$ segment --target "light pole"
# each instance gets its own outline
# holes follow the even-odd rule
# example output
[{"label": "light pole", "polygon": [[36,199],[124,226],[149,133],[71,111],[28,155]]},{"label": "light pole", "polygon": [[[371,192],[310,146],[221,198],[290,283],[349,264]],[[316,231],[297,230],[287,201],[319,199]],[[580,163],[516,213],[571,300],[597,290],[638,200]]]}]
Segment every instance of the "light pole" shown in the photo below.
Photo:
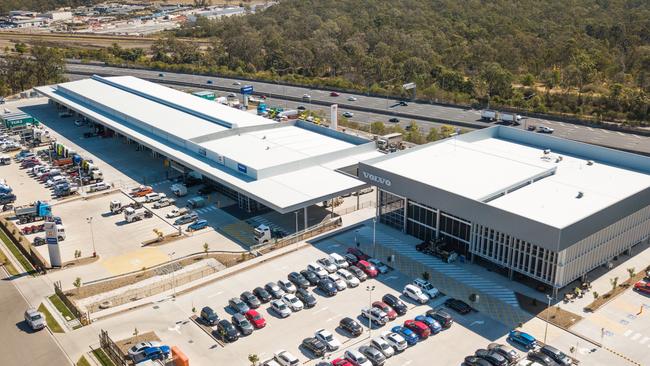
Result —
[{"label": "light pole", "polygon": [[546,311],[547,315],[546,316],[546,322],[544,336],[544,343],[546,344],[547,335],[549,319],[549,314],[550,316],[549,310],[552,297],[548,295],[546,295],[546,296],[548,300]]},{"label": "light pole", "polygon": [[[372,308],[372,293],[375,289],[375,285],[369,286],[366,286],[366,290],[369,294],[369,303],[368,310],[370,311]],[[372,322],[370,314],[368,314],[368,321],[369,335],[369,339],[373,338],[372,337]]]},{"label": "light pole", "polygon": [[88,217],[86,219],[90,227],[91,237],[92,244],[93,248],[93,257],[96,257],[96,251],[94,237],[94,232],[92,224],[93,218],[92,216]]},{"label": "light pole", "polygon": [[173,263],[171,263],[175,254],[175,250],[174,252],[168,253],[168,255],[170,259],[170,264],[172,264],[171,268],[172,272],[172,277],[173,295],[174,300],[176,296],[176,291],[175,274],[175,270],[173,266]]}]

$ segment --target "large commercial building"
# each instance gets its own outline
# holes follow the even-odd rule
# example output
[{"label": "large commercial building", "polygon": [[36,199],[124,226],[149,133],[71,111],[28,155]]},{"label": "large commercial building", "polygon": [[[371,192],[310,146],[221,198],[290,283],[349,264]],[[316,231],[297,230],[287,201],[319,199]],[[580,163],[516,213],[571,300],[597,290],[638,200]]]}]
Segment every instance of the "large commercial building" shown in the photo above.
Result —
[{"label": "large commercial building", "polygon": [[105,78],[94,76],[89,79],[36,88],[41,94],[46,95],[57,108],[70,110],[115,133],[139,144],[145,149],[169,162],[171,167],[185,173],[192,171],[199,173],[238,203],[240,208],[252,212],[266,207],[284,214],[304,208],[305,226],[307,221],[307,206],[367,187],[366,183],[356,178],[356,166],[359,161],[380,156],[372,141],[302,121],[295,121],[279,123],[245,111],[239,110],[173,89],[133,77],[113,77]]},{"label": "large commercial building", "polygon": [[511,277],[518,274],[548,285],[556,290],[585,275],[598,266],[607,265],[616,256],[629,250],[650,237],[650,158],[503,126],[497,126],[359,163],[359,178],[378,187],[377,216],[380,222],[426,241],[438,239],[457,252],[495,267]]}]

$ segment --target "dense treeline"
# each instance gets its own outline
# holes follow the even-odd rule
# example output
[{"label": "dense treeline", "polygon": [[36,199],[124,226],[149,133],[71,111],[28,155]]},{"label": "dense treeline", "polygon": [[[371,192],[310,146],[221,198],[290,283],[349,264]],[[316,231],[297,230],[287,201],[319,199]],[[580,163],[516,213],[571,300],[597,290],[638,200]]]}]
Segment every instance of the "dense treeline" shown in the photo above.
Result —
[{"label": "dense treeline", "polygon": [[542,112],[572,113],[610,119],[650,120],[650,0],[495,0],[286,0],[260,13],[216,20],[199,19],[177,31],[176,36],[211,37],[215,40],[211,49],[204,50],[168,37],[152,48],[153,60],[161,65],[190,65],[197,70],[225,70],[292,81],[355,88],[379,92],[401,93],[400,84],[416,81],[420,97],[466,103],[506,105]]},{"label": "dense treeline", "polygon": [[20,10],[43,11],[53,10],[62,7],[74,7],[84,5],[89,5],[100,2],[100,0],[0,0],[0,15],[8,14],[12,10]]},{"label": "dense treeline", "polygon": [[16,48],[17,53],[6,55],[0,59],[0,96],[4,96],[14,94],[31,88],[35,86],[57,83],[63,81],[64,64],[63,54],[60,50],[37,45],[30,48],[28,53],[24,45],[19,44]]}]

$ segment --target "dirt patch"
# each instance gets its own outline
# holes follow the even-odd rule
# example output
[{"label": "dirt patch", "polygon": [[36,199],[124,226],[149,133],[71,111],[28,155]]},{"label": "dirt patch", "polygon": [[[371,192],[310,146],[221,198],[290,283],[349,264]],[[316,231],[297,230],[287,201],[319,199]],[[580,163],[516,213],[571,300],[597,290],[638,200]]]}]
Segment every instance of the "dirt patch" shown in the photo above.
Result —
[{"label": "dirt patch", "polygon": [[597,310],[602,306],[616,297],[622,293],[627,289],[632,286],[637,282],[643,279],[646,275],[646,271],[650,271],[650,266],[648,266],[645,271],[641,271],[635,275],[608,292],[600,296],[596,299],[590,304],[583,309],[588,312],[593,312]]},{"label": "dirt patch", "polygon": [[156,334],[155,332],[152,331],[141,334],[125,339],[114,342],[117,346],[124,354],[128,354],[128,350],[134,345],[138,343],[148,341],[152,341],[161,342],[160,338]]},{"label": "dirt patch", "polygon": [[547,309],[547,305],[546,303],[519,293],[516,294],[517,299],[521,308],[543,320],[548,320],[548,322],[564,329],[569,328],[574,325],[582,319],[584,319],[581,316],[566,310],[562,309],[558,306],[552,306]]},{"label": "dirt patch", "polygon": [[162,236],[161,238],[157,238],[149,240],[142,242],[142,246],[146,246],[153,247],[162,245],[167,244],[173,242],[177,240],[186,238],[186,236],[182,234],[180,234],[176,232],[177,233],[173,233],[166,235]]}]

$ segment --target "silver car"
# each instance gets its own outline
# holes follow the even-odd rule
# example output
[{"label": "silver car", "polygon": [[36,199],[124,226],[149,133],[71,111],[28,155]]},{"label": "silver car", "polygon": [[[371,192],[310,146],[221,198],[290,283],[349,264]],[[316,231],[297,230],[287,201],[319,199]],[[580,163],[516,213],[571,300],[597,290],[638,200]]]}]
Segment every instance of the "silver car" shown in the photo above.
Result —
[{"label": "silver car", "polygon": [[32,330],[39,330],[45,328],[46,324],[44,315],[34,308],[30,308],[25,311],[24,316],[25,322],[29,325]]}]

